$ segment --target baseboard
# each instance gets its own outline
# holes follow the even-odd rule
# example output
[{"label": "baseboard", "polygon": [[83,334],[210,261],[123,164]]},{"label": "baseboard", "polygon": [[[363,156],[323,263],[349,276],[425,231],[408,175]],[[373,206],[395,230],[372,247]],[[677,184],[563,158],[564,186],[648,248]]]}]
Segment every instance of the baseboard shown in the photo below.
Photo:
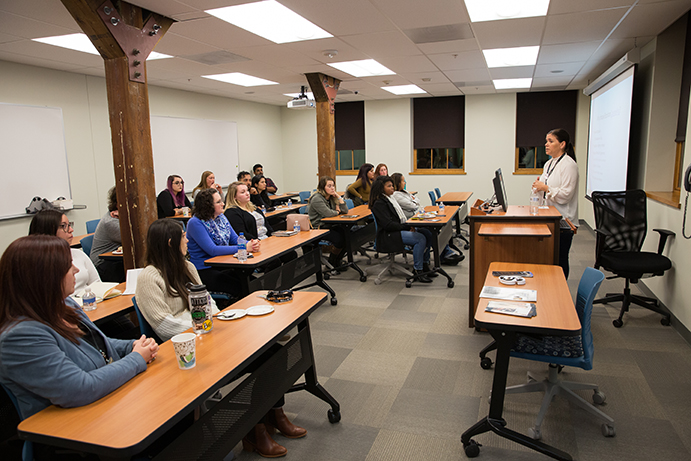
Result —
[{"label": "baseboard", "polygon": [[691,344],[691,332],[668,308],[646,285],[643,280],[639,280],[637,285],[640,290],[644,293],[644,295],[658,300],[659,306],[666,312],[670,314],[670,324],[682,337],[690,346]]}]

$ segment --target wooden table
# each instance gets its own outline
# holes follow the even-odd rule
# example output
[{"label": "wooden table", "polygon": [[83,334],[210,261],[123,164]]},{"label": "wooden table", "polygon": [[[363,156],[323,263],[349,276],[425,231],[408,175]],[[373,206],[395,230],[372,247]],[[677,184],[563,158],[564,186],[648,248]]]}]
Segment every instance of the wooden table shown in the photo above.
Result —
[{"label": "wooden table", "polygon": [[300,193],[291,192],[287,192],[289,193],[279,194],[269,195],[269,197],[272,203],[274,202],[279,203],[283,201],[288,201],[286,200],[291,199],[294,197],[298,197]]},{"label": "wooden table", "polygon": [[[161,345],[157,358],[146,370],[110,394],[89,405],[68,409],[51,406],[21,422],[17,429],[22,439],[93,453],[112,458],[124,458],[139,453],[223,386],[242,374],[245,368],[270,348],[295,325],[299,332],[227,396],[199,419],[191,429],[161,453],[157,459],[171,459],[171,452],[183,453],[190,449],[194,456],[183,455],[185,460],[204,455],[212,459],[222,459],[279,399],[286,392],[306,390],[329,404],[329,421],[340,421],[340,405],[317,381],[308,318],[326,299],[325,294],[316,292],[295,293],[293,301],[274,305],[275,311],[268,315],[257,317],[246,316],[232,321],[215,321],[212,332],[197,337],[197,366],[189,370],[179,370],[170,340]],[[229,307],[242,309],[268,303],[252,294]],[[304,375],[304,384],[293,384]]]},{"label": "wooden table", "polygon": [[[108,299],[98,303],[96,309],[91,311],[84,311],[90,320],[97,324],[108,320],[114,317],[135,311],[131,300],[133,295],[121,295],[114,298]],[[117,285],[115,288],[123,293],[126,289],[126,283],[124,282]]]},{"label": "wooden table", "polygon": [[299,213],[301,209],[307,206],[306,204],[295,203],[290,205],[279,205],[272,211],[265,214],[266,219],[274,230],[292,230],[292,224],[286,223],[286,215],[293,213]]},{"label": "wooden table", "polygon": [[[331,294],[331,305],[337,305],[336,294],[324,280],[321,270],[321,260],[318,242],[330,231],[310,229],[289,237],[280,237],[272,236],[261,241],[261,251],[253,253],[253,257],[244,262],[240,262],[234,255],[226,255],[214,257],[204,261],[207,266],[236,270],[240,273],[242,282],[241,293],[245,295],[260,289],[275,290],[290,289],[298,290],[317,285]],[[252,280],[252,275],[256,269],[298,248],[303,248],[303,255],[282,265],[275,269],[265,272],[263,276]],[[297,284],[312,276],[316,274],[316,282],[295,288]]]},{"label": "wooden table", "polygon": [[[376,233],[374,221],[369,219],[372,215],[368,205],[360,205],[349,210],[347,215],[339,215],[334,217],[324,218],[320,222],[327,227],[340,226],[344,228],[345,242],[345,247],[347,258],[347,263],[334,269],[338,270],[347,266],[351,267],[359,273],[361,282],[366,282],[367,278],[366,274],[354,261],[354,254],[363,244],[375,240]],[[365,220],[369,221],[362,227],[353,233],[352,228],[357,225],[362,225]]]},{"label": "wooden table", "polygon": [[[436,202],[438,205],[441,201],[446,205],[454,205],[459,207],[458,214],[456,221],[456,232],[454,236],[466,242],[465,249],[469,249],[469,242],[461,231],[461,224],[463,220],[460,215],[462,207],[465,205],[474,192],[447,192],[437,199]],[[453,248],[460,252],[459,248]]]},{"label": "wooden table", "polygon": [[[425,228],[431,231],[433,235],[432,247],[434,255],[434,266],[431,270],[442,275],[447,278],[447,288],[453,288],[454,282],[452,279],[441,266],[441,262],[442,250],[453,236],[453,220],[458,211],[459,206],[445,206],[444,216],[440,216],[435,218],[421,220],[413,219],[406,220],[406,224],[414,227]],[[435,206],[427,206],[424,211],[439,211],[439,207]],[[411,281],[407,280],[405,285],[408,287]]]},{"label": "wooden table", "polygon": [[511,347],[515,344],[517,333],[557,336],[578,335],[582,329],[561,266],[516,263],[492,262],[488,269],[484,284],[491,286],[502,286],[497,277],[492,276],[492,271],[532,271],[534,278],[526,278],[526,284],[519,288],[537,290],[536,317],[525,318],[488,312],[484,311],[489,300],[485,298],[480,299],[475,316],[475,324],[479,327],[487,329],[495,340],[497,345],[497,352],[489,414],[463,433],[461,440],[469,457],[476,456],[480,448],[470,439],[477,434],[492,431],[503,437],[557,459],[566,460],[572,459],[568,454],[550,446],[507,428],[506,421],[502,418]]},{"label": "wooden table", "polygon": [[72,242],[70,246],[73,248],[80,248],[82,247],[81,240],[89,236],[94,235],[94,233],[87,233],[89,234],[85,234],[73,237]]},{"label": "wooden table", "polygon": [[99,258],[101,259],[115,261],[119,261],[123,260],[123,253],[117,253],[117,254],[112,251],[111,252],[107,252],[105,253],[99,254]]},{"label": "wooden table", "polygon": [[477,208],[478,201],[470,209],[470,235],[471,239],[470,258],[469,321],[469,327],[474,327],[474,317],[479,294],[484,282],[484,277],[491,262],[498,261],[541,264],[559,264],[559,223],[561,216],[556,208],[540,209],[537,216],[530,215],[529,206],[509,206],[506,212],[498,211],[488,213]]},{"label": "wooden table", "polygon": [[165,217],[169,219],[173,219],[181,221],[185,223],[191,219],[192,215],[191,210],[186,217],[181,213],[177,213],[175,214],[176,215]]}]

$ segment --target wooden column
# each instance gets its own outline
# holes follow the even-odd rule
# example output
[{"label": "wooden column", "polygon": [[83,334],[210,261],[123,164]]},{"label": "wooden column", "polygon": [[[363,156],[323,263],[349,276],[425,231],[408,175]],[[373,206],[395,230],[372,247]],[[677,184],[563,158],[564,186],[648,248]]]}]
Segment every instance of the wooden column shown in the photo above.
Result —
[{"label": "wooden column", "polygon": [[60,0],[90,39],[104,59],[111,130],[113,157],[121,234],[124,253],[125,269],[145,266],[146,236],[149,226],[157,217],[157,211],[151,139],[148,91],[146,76],[146,58],[174,21],[125,2],[117,1],[117,8],[108,0]]},{"label": "wooden column", "polygon": [[335,165],[335,141],[334,102],[341,81],[335,78],[319,73],[307,73],[306,76],[311,89],[314,95],[317,105],[316,109],[317,113],[318,169],[318,177],[329,176],[335,179],[336,168]]}]

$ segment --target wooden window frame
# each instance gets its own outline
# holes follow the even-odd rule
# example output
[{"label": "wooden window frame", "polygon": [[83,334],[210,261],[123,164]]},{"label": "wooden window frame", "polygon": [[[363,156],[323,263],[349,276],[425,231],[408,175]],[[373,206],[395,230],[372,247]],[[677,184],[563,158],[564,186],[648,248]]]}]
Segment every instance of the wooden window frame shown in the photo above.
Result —
[{"label": "wooden window frame", "polygon": [[[413,171],[409,172],[410,175],[465,175],[466,173],[465,168],[424,168],[426,169],[417,168],[418,163],[417,161],[418,149],[413,149],[413,163],[414,167]],[[446,165],[448,165],[448,149],[461,149],[462,155],[462,163],[465,167],[465,148],[442,148],[446,150],[447,158]],[[441,148],[429,148],[432,150]]]},{"label": "wooden window frame", "polygon": [[[339,169],[340,165],[340,158],[341,152],[347,151],[345,149],[341,150],[335,150],[336,156],[336,176],[348,176],[357,175],[359,171],[360,165],[356,169],[344,170]],[[351,164],[355,166],[354,155],[354,149],[350,149],[351,159]],[[366,164],[366,159],[365,162]]]}]

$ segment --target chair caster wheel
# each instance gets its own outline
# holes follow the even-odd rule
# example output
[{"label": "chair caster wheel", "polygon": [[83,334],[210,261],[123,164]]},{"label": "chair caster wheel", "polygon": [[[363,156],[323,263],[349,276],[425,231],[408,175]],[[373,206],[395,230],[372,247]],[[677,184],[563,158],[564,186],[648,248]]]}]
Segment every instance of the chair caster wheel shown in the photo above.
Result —
[{"label": "chair caster wheel", "polygon": [[623,323],[624,322],[620,319],[616,319],[612,321],[614,327],[618,328],[622,327]]},{"label": "chair caster wheel", "polygon": [[360,277],[360,282],[364,282],[363,283],[367,281],[367,277],[368,276],[364,275]]},{"label": "chair caster wheel", "polygon": [[470,245],[469,244],[465,244],[464,247],[465,250],[469,250],[470,249]]},{"label": "chair caster wheel", "polygon": [[381,280],[377,278],[377,279],[374,280],[374,284],[376,285],[380,285],[382,282]]},{"label": "chair caster wheel", "polygon": [[476,457],[480,454],[480,450],[481,444],[478,443],[471,439],[468,444],[464,444],[464,449],[465,453],[468,458],[472,458]]},{"label": "chair caster wheel", "polygon": [[493,364],[492,360],[488,357],[485,357],[481,359],[481,363],[480,364],[482,369],[491,369],[491,368]]},{"label": "chair caster wheel", "polygon": [[666,317],[663,317],[660,321],[661,325],[665,326],[669,326],[670,324],[670,318]]},{"label": "chair caster wheel", "polygon": [[593,403],[597,405],[603,405],[606,399],[606,395],[603,392],[599,391],[595,391],[592,397]]},{"label": "chair caster wheel", "polygon": [[606,423],[603,423],[601,427],[602,433],[605,437],[614,437],[616,434],[615,428],[611,425]]},{"label": "chair caster wheel", "polygon": [[447,287],[449,288],[453,288],[455,284],[454,281],[448,281],[447,283]]},{"label": "chair caster wheel", "polygon": [[337,298],[333,297],[334,298],[331,298],[330,302],[332,306],[333,306],[337,305],[338,301],[337,302]]},{"label": "chair caster wheel", "polygon": [[412,282],[407,280],[406,280],[405,284],[406,288],[411,288],[412,286]]},{"label": "chair caster wheel", "polygon": [[528,429],[528,436],[535,440],[541,440],[542,436],[541,431],[541,429],[536,427],[532,427]]},{"label": "chair caster wheel", "polygon": [[331,276],[331,274],[327,272],[323,274],[324,281],[325,280],[329,280]]},{"label": "chair caster wheel", "polygon": [[340,422],[341,418],[341,414],[338,410],[334,412],[331,408],[327,412],[327,416],[330,423],[334,424]]}]

